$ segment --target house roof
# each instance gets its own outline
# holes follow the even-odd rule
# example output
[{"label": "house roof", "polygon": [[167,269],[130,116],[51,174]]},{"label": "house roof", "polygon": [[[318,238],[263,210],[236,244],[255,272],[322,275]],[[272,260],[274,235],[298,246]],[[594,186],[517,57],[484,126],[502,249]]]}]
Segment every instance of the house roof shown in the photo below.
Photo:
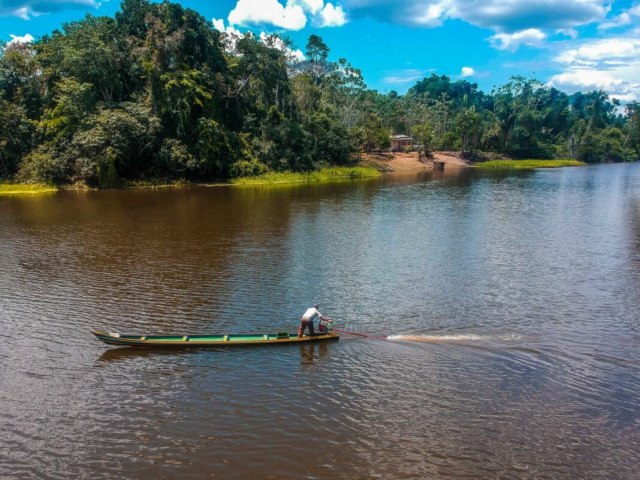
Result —
[{"label": "house roof", "polygon": [[402,134],[398,134],[400,135],[392,135],[389,137],[393,140],[412,140],[412,137]]}]

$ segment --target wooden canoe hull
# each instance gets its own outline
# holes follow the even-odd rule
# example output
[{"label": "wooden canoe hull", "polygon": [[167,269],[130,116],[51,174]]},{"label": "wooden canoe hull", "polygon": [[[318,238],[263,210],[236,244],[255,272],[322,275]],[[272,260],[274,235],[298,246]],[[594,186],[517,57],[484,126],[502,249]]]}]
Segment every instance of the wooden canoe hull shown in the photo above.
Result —
[{"label": "wooden canoe hull", "polygon": [[168,336],[154,335],[150,336],[130,335],[124,335],[98,330],[92,333],[101,341],[109,345],[144,347],[179,347],[183,348],[190,347],[222,347],[245,346],[275,345],[338,340],[340,336],[336,333],[318,334],[312,336],[305,335],[299,339],[296,334],[240,334],[218,335],[178,335]]}]

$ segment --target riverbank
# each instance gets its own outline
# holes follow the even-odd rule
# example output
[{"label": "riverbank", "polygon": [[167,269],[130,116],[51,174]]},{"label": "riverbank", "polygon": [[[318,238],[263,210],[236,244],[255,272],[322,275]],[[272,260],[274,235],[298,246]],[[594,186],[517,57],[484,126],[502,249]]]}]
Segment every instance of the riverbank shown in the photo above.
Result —
[{"label": "riverbank", "polygon": [[9,183],[0,183],[0,196],[16,195],[25,194],[37,194],[55,192],[58,190],[57,188],[49,185],[43,184],[31,184]]},{"label": "riverbank", "polygon": [[[179,187],[191,185],[227,186],[280,185],[302,183],[313,183],[351,180],[377,177],[387,173],[407,173],[433,169],[434,162],[441,162],[447,170],[462,168],[497,169],[520,169],[553,168],[584,165],[584,163],[570,159],[548,160],[523,160],[501,159],[473,162],[463,158],[460,152],[439,151],[432,153],[432,157],[426,161],[421,161],[417,152],[397,153],[361,154],[356,167],[327,167],[311,172],[272,172],[253,177],[242,177],[219,183],[206,183],[179,181],[168,182],[135,180],[124,182],[122,189],[156,188]],[[43,184],[0,183],[0,196],[26,194],[35,194],[56,192],[60,189],[69,190],[93,190],[84,184],[59,187]]]},{"label": "riverbank", "polygon": [[361,154],[359,164],[377,169],[385,173],[400,173],[433,169],[434,162],[442,163],[446,169],[457,168],[500,169],[520,169],[553,168],[572,166],[584,166],[583,162],[571,159],[557,159],[549,160],[531,159],[515,160],[502,155],[487,153],[478,154],[473,162],[463,157],[461,152],[439,151],[432,153],[431,158],[425,161],[421,161],[417,152],[397,153]]},{"label": "riverbank", "polygon": [[[266,185],[278,185],[343,181],[379,177],[384,173],[380,170],[369,166],[360,165],[352,167],[328,167],[310,172],[272,172],[257,176],[232,179],[227,182],[214,183],[200,182],[190,182],[179,180],[168,182],[164,181],[141,180],[127,181],[122,184],[121,190],[137,189],[182,187],[192,185],[215,186],[243,186]],[[34,194],[55,192],[59,190],[98,190],[83,184],[66,185],[58,187],[42,184],[0,183],[0,196],[7,195]]]},{"label": "riverbank", "polygon": [[365,166],[374,168],[384,173],[389,173],[394,172],[399,173],[425,170],[429,170],[433,168],[433,162],[442,162],[446,167],[453,168],[466,168],[470,166],[470,161],[463,158],[459,152],[438,151],[432,153],[432,158],[426,161],[421,161],[418,152],[376,153],[360,154],[359,164]]},{"label": "riverbank", "polygon": [[349,180],[367,178],[374,178],[382,175],[382,172],[370,166],[358,166],[354,167],[329,167],[311,172],[272,172],[253,177],[244,177],[231,180],[230,184],[239,186],[248,185],[273,185],[280,184],[313,183],[340,180]]},{"label": "riverbank", "polygon": [[542,160],[528,159],[522,160],[494,160],[478,163],[473,165],[474,168],[487,169],[525,169],[548,168],[556,168],[574,166],[584,166],[586,163],[571,159]]}]

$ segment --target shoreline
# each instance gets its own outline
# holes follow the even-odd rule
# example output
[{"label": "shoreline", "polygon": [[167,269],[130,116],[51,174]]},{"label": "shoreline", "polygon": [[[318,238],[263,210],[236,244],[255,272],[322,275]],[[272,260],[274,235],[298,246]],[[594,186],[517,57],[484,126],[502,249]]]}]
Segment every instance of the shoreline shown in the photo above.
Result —
[{"label": "shoreline", "polygon": [[[509,170],[579,166],[586,165],[581,162],[569,159],[547,160],[512,160],[496,154],[481,154],[480,158],[492,159],[474,163],[462,157],[461,152],[443,151],[435,151],[427,161],[421,161],[417,152],[397,153],[388,152],[382,153],[363,153],[358,155],[354,166],[327,167],[311,172],[273,172],[254,177],[242,177],[222,182],[194,182],[179,180],[168,182],[149,180],[127,181],[121,189],[174,188],[189,186],[222,187],[292,185],[306,183],[321,183],[376,178],[383,175],[395,173],[414,173],[422,171],[430,171],[434,169],[434,162],[440,162],[446,170],[474,168],[483,169],[504,169]],[[20,195],[32,195],[65,191],[90,191],[103,189],[74,184],[58,187],[45,184],[30,184],[3,182],[0,186],[0,197]]]},{"label": "shoreline", "polygon": [[384,173],[407,173],[433,169],[434,162],[440,162],[444,164],[445,168],[467,168],[471,167],[471,162],[461,156],[460,152],[444,151],[432,152],[432,157],[425,161],[420,161],[418,152],[386,152],[377,154],[373,153],[362,153],[359,157],[358,164],[365,166],[370,166],[379,170]]}]

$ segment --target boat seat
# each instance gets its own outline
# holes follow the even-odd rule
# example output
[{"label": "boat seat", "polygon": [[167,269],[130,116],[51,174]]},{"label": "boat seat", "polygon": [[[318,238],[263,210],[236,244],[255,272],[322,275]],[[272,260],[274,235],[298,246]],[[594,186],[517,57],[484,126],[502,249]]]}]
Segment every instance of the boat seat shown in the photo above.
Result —
[{"label": "boat seat", "polygon": [[290,334],[286,332],[278,332],[277,334],[277,338],[280,339],[289,338],[290,336]]}]

